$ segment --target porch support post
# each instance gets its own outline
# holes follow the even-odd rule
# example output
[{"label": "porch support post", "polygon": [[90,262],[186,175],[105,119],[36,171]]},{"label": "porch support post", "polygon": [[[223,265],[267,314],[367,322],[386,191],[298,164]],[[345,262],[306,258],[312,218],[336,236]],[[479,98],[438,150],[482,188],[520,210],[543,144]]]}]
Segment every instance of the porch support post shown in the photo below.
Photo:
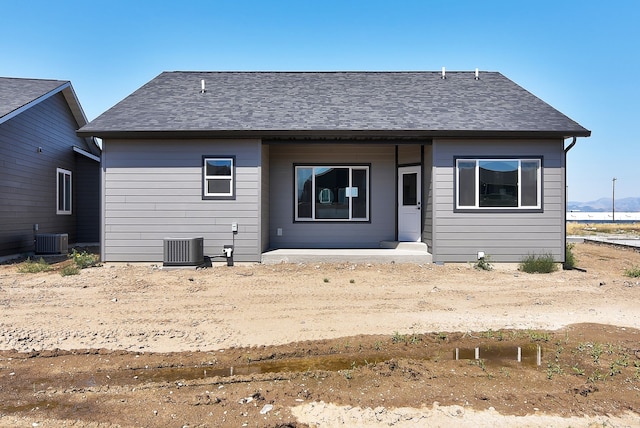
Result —
[{"label": "porch support post", "polygon": [[422,182],[420,186],[421,192],[420,198],[421,202],[420,227],[420,231],[421,241],[422,241],[424,230],[425,207],[426,205],[424,196],[425,196],[425,179],[424,156],[424,144],[421,144],[420,149],[420,160],[421,178]]},{"label": "porch support post", "polygon": [[399,148],[397,143],[395,146],[395,174],[394,172],[395,178],[395,215],[394,213],[395,219],[395,240],[398,241],[398,223],[399,219],[398,214],[398,209],[399,199],[398,190],[399,184],[398,179],[399,157]]}]

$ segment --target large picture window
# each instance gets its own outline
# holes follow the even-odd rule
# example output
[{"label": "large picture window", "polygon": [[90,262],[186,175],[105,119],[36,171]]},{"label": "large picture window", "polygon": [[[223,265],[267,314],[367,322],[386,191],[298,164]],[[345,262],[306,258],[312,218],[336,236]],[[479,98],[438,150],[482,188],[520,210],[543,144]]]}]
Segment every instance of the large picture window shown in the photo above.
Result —
[{"label": "large picture window", "polygon": [[203,198],[208,199],[235,199],[235,157],[216,157],[208,156],[203,158]]},{"label": "large picture window", "polygon": [[295,221],[369,221],[369,166],[295,166]]},{"label": "large picture window", "polygon": [[456,159],[456,208],[461,209],[541,209],[541,159]]},{"label": "large picture window", "polygon": [[57,168],[57,206],[56,213],[62,215],[68,215],[72,214],[72,173],[66,169]]}]

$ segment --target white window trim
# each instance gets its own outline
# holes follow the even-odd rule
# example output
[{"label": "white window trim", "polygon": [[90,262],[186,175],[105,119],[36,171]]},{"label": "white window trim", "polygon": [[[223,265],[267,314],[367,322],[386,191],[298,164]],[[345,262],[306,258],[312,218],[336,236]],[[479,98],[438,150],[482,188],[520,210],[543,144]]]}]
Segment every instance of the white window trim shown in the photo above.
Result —
[{"label": "white window trim", "polygon": [[[73,195],[73,191],[72,172],[68,170],[60,168],[56,168],[56,214],[61,215],[72,215]],[[63,176],[69,176],[69,208],[61,210],[60,207],[61,196],[65,201],[67,195],[60,195],[60,174],[63,174]],[[63,186],[63,188],[66,192],[66,187]]]},{"label": "white window trim", "polygon": [[[203,156],[203,197],[210,199],[231,199],[235,198],[235,176],[236,160],[234,156]],[[218,175],[214,176],[206,175],[207,163],[210,160],[214,160],[231,161],[231,168],[230,175],[226,176]],[[215,192],[215,193],[207,191],[208,187],[207,183],[211,180],[229,180],[230,186],[230,191],[225,193]]]},{"label": "white window trim", "polygon": [[[370,174],[370,165],[328,165],[296,165],[294,171],[294,218],[296,222],[368,222],[370,217],[370,189],[371,185]],[[323,218],[319,219],[315,218],[316,214],[316,205],[312,199],[311,207],[312,213],[312,217],[299,217],[298,212],[298,182],[297,178],[299,169],[311,169],[313,178],[312,185],[312,194],[315,194],[315,169],[325,169],[327,168],[342,168],[349,169],[349,185],[345,192],[345,196],[349,202],[349,209],[348,207],[349,218],[331,219],[327,219]],[[353,170],[362,170],[366,171],[366,217],[352,217],[353,211],[352,198],[357,195],[352,196],[353,189],[352,174]]]},{"label": "white window trim", "polygon": [[[516,210],[538,210],[542,208],[542,158],[460,158],[456,159],[455,170],[456,177],[455,200],[455,206],[457,210],[488,210],[493,211]],[[480,185],[479,162],[491,162],[493,161],[508,162],[518,162],[518,207],[491,207],[479,206],[479,187]],[[522,196],[522,188],[521,184],[522,180],[522,162],[532,162],[530,161],[538,162],[537,175],[537,205],[521,206]],[[475,162],[475,184],[476,188],[474,193],[475,201],[475,205],[459,205],[460,186],[459,165],[460,162],[471,162]]]}]

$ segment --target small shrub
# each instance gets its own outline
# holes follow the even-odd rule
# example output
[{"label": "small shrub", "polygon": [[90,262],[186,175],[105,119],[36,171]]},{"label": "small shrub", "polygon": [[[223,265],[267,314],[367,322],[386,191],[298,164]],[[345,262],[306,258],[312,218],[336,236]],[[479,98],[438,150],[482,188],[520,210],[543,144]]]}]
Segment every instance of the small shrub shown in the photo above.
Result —
[{"label": "small shrub", "polygon": [[576,259],[574,254],[573,253],[573,249],[576,245],[573,243],[566,243],[565,257],[565,261],[563,264],[563,269],[565,270],[569,270],[573,269],[576,265]]},{"label": "small shrub", "polygon": [[74,248],[69,256],[73,263],[65,265],[60,271],[61,276],[65,276],[76,275],[80,273],[80,270],[90,267],[96,266],[98,262],[98,256],[94,254],[85,251],[79,252]]},{"label": "small shrub", "polygon": [[60,270],[60,275],[63,276],[68,276],[75,275],[79,274],[80,270],[81,269],[77,266],[73,264],[69,264],[65,266]]},{"label": "small shrub", "polygon": [[546,332],[541,332],[529,330],[528,333],[531,342],[549,342],[552,338],[550,333]]},{"label": "small shrub", "polygon": [[552,380],[554,376],[555,375],[559,375],[563,374],[563,370],[559,364],[550,362],[548,363],[547,372],[547,379]]},{"label": "small shrub", "polygon": [[602,381],[606,380],[606,375],[603,373],[598,369],[597,369],[587,378],[587,382],[594,383],[598,381]]},{"label": "small shrub", "polygon": [[592,344],[592,345],[590,354],[595,364],[599,364],[601,355],[604,351],[602,344],[596,343]]},{"label": "small shrub", "polygon": [[347,380],[351,380],[353,377],[353,371],[351,370],[343,370],[342,373],[345,379]]},{"label": "small shrub", "polygon": [[28,257],[27,260],[22,263],[18,268],[18,272],[23,273],[36,273],[50,271],[52,267],[41,257],[37,262],[33,261]]},{"label": "small shrub", "polygon": [[490,339],[494,337],[494,331],[492,329],[488,329],[486,332],[482,332],[481,335],[483,337],[488,338]]},{"label": "small shrub", "polygon": [[441,332],[437,333],[435,333],[436,339],[443,342],[447,341],[448,337],[447,333]]},{"label": "small shrub", "polygon": [[614,376],[621,373],[621,367],[623,367],[619,365],[614,362],[613,361],[610,365],[609,376],[613,377]]},{"label": "small shrub", "polygon": [[490,262],[490,258],[487,254],[486,256],[480,258],[474,266],[476,269],[490,271],[494,268]]},{"label": "small shrub", "polygon": [[635,266],[624,270],[626,271],[624,272],[625,276],[633,278],[639,278],[640,276],[640,266]]},{"label": "small shrub", "polygon": [[548,253],[543,255],[539,255],[531,254],[522,259],[519,269],[524,272],[529,273],[549,273],[553,272],[557,270],[557,265],[552,255]]},{"label": "small shrub", "polygon": [[407,336],[399,333],[398,331],[395,331],[392,337],[392,343],[406,343],[407,341]]},{"label": "small shrub", "polygon": [[614,363],[621,367],[625,367],[625,368],[629,366],[629,362],[628,357],[627,355],[623,355],[622,357],[615,360]]},{"label": "small shrub", "polygon": [[470,364],[475,365],[481,368],[482,371],[486,371],[486,367],[485,360],[483,359],[479,359],[477,360],[472,360],[471,359]]},{"label": "small shrub", "polygon": [[94,266],[98,263],[98,256],[94,254],[85,251],[79,252],[75,249],[73,249],[71,254],[68,257],[72,259],[74,263],[79,269],[83,269]]},{"label": "small shrub", "polygon": [[414,334],[409,338],[408,339],[408,343],[412,344],[416,344],[420,343],[422,339],[418,336],[419,335]]}]

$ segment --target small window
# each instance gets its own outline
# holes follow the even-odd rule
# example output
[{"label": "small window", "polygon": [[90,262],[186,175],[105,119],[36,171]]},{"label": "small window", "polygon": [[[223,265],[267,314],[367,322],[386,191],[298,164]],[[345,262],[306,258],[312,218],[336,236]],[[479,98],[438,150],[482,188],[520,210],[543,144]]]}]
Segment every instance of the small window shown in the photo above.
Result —
[{"label": "small window", "polygon": [[295,211],[294,215],[296,221],[369,221],[369,166],[295,166]]},{"label": "small window", "polygon": [[72,212],[72,173],[67,170],[57,168],[57,214],[62,215],[70,215]]},{"label": "small window", "polygon": [[456,164],[456,209],[541,209],[541,159],[457,159]]},{"label": "small window", "polygon": [[402,206],[416,206],[418,198],[418,190],[417,173],[403,173],[402,176],[402,190]]},{"label": "small window", "polygon": [[235,157],[210,157],[203,157],[203,199],[235,199]]}]

